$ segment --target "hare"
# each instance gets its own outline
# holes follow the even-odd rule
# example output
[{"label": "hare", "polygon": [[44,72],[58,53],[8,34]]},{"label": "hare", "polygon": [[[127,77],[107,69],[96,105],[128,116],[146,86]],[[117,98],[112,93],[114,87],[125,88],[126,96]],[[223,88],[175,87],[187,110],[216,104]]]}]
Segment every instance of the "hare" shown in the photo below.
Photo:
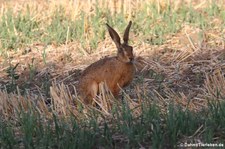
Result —
[{"label": "hare", "polygon": [[105,82],[105,83],[114,96],[114,97],[118,97],[120,90],[120,88],[122,88],[130,84],[133,79],[135,71],[134,62],[133,47],[128,45],[129,33],[130,28],[132,24],[132,22],[130,21],[124,33],[123,39],[124,43],[121,44],[119,35],[118,34],[114,29],[107,24],[106,24],[109,34],[114,42],[117,48],[117,56],[104,58],[98,61],[93,63],[84,70],[79,80],[79,90],[78,90],[81,96],[81,99],[83,99],[84,103],[88,104],[92,103],[93,98],[95,98],[99,93],[99,84],[103,82]]}]

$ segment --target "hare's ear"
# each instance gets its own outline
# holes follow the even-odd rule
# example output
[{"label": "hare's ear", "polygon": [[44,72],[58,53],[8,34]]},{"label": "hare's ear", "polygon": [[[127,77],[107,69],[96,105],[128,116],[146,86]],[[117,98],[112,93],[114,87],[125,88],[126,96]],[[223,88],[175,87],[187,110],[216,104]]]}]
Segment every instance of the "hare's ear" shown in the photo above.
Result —
[{"label": "hare's ear", "polygon": [[124,33],[123,39],[125,44],[128,44],[129,36],[129,31],[132,24],[132,22],[131,20],[126,28],[125,32]]},{"label": "hare's ear", "polygon": [[120,38],[117,32],[111,27],[107,24],[106,23],[107,27],[107,28],[111,37],[115,44],[116,44],[117,48],[119,48],[121,44],[120,42]]}]

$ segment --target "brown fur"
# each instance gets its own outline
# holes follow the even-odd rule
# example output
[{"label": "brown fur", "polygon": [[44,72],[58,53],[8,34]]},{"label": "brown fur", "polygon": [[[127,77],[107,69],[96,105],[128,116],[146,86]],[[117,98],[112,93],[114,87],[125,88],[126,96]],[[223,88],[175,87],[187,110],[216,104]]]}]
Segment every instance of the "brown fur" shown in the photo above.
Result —
[{"label": "brown fur", "polygon": [[107,57],[96,62],[87,67],[83,72],[80,78],[79,83],[79,92],[81,96],[85,103],[90,104],[91,102],[96,96],[99,92],[99,85],[101,82],[105,82],[107,86],[114,96],[117,97],[120,91],[120,87],[124,87],[128,85],[129,85],[133,78],[135,70],[133,62],[134,57],[133,54],[133,48],[127,44],[128,42],[129,34],[129,30],[131,25],[131,21],[125,30],[124,37],[124,43],[122,44],[120,43],[120,39],[118,35],[115,30],[114,30],[107,24],[108,29],[111,37],[115,43],[118,49],[117,56],[113,57]]}]

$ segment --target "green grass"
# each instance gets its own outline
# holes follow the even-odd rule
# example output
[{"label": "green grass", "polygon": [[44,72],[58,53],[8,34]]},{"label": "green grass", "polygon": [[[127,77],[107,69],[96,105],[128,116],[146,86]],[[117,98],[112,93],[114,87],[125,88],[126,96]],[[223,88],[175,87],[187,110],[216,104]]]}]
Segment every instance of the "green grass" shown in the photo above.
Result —
[{"label": "green grass", "polygon": [[[101,124],[96,121],[96,113],[91,116],[92,118],[81,121],[78,122],[75,117],[71,116],[68,119],[62,118],[52,113],[53,119],[48,119],[38,113],[34,107],[30,107],[28,111],[23,111],[19,113],[19,119],[16,121],[4,121],[1,118],[0,125],[0,144],[1,148],[13,148],[17,147],[34,148],[93,148],[101,146],[107,148],[137,148],[141,145],[148,147],[152,146],[154,148],[166,148],[164,147],[176,148],[181,138],[185,136],[191,138],[192,140],[200,138],[203,143],[225,143],[225,124],[224,126],[225,118],[225,103],[221,102],[209,103],[209,109],[204,109],[199,112],[192,112],[181,108],[172,104],[169,107],[167,113],[163,113],[156,104],[147,104],[147,102],[142,105],[142,114],[138,117],[132,116],[132,111],[125,103],[121,108],[117,107],[110,122],[107,122],[107,118]],[[204,132],[196,134],[195,133],[203,125]],[[114,139],[116,135],[121,139]],[[190,137],[190,136],[195,135],[196,136]],[[214,140],[217,136],[218,138]]]},{"label": "green grass", "polygon": [[[98,42],[104,40],[106,31],[105,24],[107,22],[114,27],[116,27],[121,33],[127,24],[127,23],[125,14],[120,14],[113,16],[109,11],[96,7],[95,12],[91,16],[83,12],[80,15],[76,20],[72,20],[64,13],[66,8],[60,7],[57,8],[49,20],[40,20],[34,19],[36,14],[32,13],[28,5],[27,7],[25,13],[20,13],[14,14],[11,8],[9,8],[3,11],[3,15],[0,19],[0,29],[1,27],[0,39],[1,45],[0,49],[3,50],[11,49],[16,50],[19,48],[27,46],[34,43],[56,44],[58,45],[73,41],[79,41],[84,48],[89,47],[93,50],[97,48]],[[212,18],[217,18],[223,22],[223,25],[219,26],[223,29],[225,25],[224,21],[225,19],[225,10],[214,2],[207,7],[200,10],[195,10],[192,6],[182,5],[177,10],[173,10],[170,5],[158,12],[156,4],[147,5],[142,9],[138,10],[132,17],[131,19],[134,23],[132,30],[135,34],[144,35],[144,42],[151,44],[163,44],[166,40],[166,36],[175,34],[179,31],[184,23],[187,23],[193,26],[199,27],[201,29],[206,30],[215,26],[217,24],[211,22]],[[89,26],[86,28],[85,24]]]},{"label": "green grass", "polygon": [[[221,143],[225,144],[225,105],[224,101],[209,100],[208,107],[198,112],[194,112],[171,103],[165,112],[166,107],[163,109],[154,102],[153,95],[149,94],[148,97],[143,97],[145,100],[141,106],[141,111],[139,116],[134,116],[133,111],[125,102],[121,105],[115,106],[111,112],[113,116],[112,118],[105,117],[101,115],[94,109],[89,118],[78,119],[72,115],[69,117],[63,117],[51,111],[52,118],[48,118],[44,115],[33,105],[29,106],[28,110],[16,111],[18,116],[13,119],[5,119],[0,114],[0,148],[87,148],[103,147],[108,148],[139,148],[142,146],[156,148],[176,148],[184,139],[195,143],[196,139],[200,140],[204,143]],[[98,46],[99,42],[104,40],[107,32],[105,24],[107,22],[122,34],[127,24],[126,14],[122,14],[113,15],[107,10],[103,10],[95,6],[95,12],[91,15],[81,12],[79,16],[74,20],[69,17],[65,14],[65,8],[59,6],[54,12],[50,19],[35,19],[35,14],[27,5],[25,13],[19,12],[14,15],[13,8],[4,9],[0,22],[0,53],[27,47],[36,43],[42,43],[46,45],[53,44],[59,45],[77,41],[81,44],[82,48],[87,49],[90,47],[90,53],[94,51]],[[180,31],[184,24],[199,28],[203,31],[198,34],[201,38],[204,31],[216,28],[223,31],[225,24],[225,10],[214,2],[207,7],[196,10],[193,6],[181,5],[177,10],[173,10],[170,5],[158,12],[157,4],[145,5],[144,9],[140,9],[130,18],[133,22],[132,31],[138,38],[137,42],[143,42],[153,45],[163,45],[167,39]],[[16,81],[19,77],[16,71],[17,65],[11,65],[7,71],[8,76],[10,80],[6,87],[8,93],[17,91],[17,86]],[[29,82],[33,80],[36,70],[34,58],[28,68],[30,73],[27,82],[24,82],[21,90],[23,95],[26,96],[25,91],[30,86]],[[165,78],[160,74],[151,69],[147,75],[159,84],[159,90],[163,88],[161,84]],[[45,92],[44,94],[50,96],[50,79],[47,75],[42,87]],[[44,48],[42,55],[43,62],[47,64],[47,53]],[[194,77],[198,80],[197,85],[202,79],[202,73]],[[216,18],[223,23],[218,26],[217,22],[211,21]],[[139,82],[144,83],[144,77],[138,76]],[[103,119],[100,124],[98,120],[100,116]]]}]

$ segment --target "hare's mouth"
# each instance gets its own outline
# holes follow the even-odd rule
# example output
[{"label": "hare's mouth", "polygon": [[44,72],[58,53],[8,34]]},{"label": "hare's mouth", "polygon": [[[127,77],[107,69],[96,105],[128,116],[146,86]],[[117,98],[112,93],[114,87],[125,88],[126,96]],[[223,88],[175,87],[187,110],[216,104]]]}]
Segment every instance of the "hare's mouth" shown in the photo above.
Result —
[{"label": "hare's mouth", "polygon": [[134,60],[134,58],[129,58],[130,62],[133,62]]},{"label": "hare's mouth", "polygon": [[127,58],[127,59],[123,61],[126,63],[133,63],[134,62],[134,58]]},{"label": "hare's mouth", "polygon": [[133,59],[132,61],[128,62],[131,64],[134,64],[135,63]]}]

